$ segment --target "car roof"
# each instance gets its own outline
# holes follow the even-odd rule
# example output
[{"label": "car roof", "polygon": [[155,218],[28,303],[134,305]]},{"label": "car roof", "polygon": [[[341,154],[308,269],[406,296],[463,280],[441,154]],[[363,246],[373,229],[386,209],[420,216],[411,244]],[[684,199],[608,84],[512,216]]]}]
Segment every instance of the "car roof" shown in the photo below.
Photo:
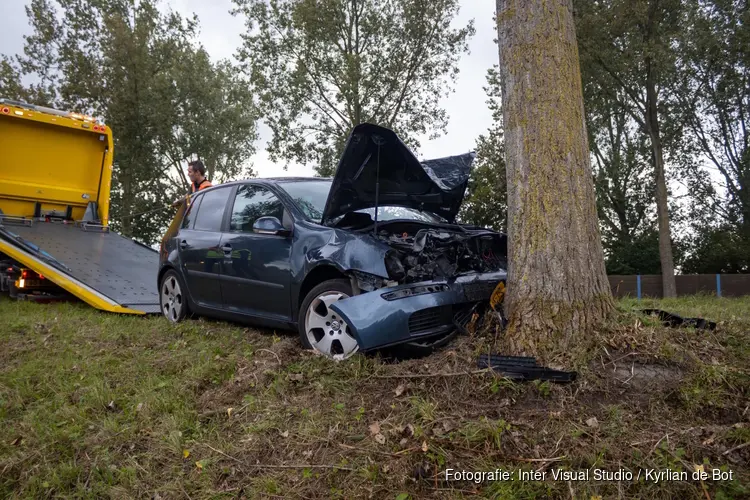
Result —
[{"label": "car roof", "polygon": [[249,182],[262,185],[276,185],[294,182],[311,181],[326,181],[331,182],[333,178],[327,177],[270,177],[266,178],[250,178],[213,185],[211,187],[202,189],[201,192],[211,190],[220,187],[224,187],[245,184]]}]

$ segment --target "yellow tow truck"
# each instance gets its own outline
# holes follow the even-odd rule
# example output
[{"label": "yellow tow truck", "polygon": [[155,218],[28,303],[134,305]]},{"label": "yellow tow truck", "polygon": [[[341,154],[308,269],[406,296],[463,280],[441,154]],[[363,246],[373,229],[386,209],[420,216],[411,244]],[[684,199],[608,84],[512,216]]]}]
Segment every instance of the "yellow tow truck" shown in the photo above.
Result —
[{"label": "yellow tow truck", "polygon": [[89,116],[0,98],[0,292],[8,292],[11,297],[44,302],[74,296],[99,309],[118,313],[141,314],[158,313],[160,309],[157,286],[158,252],[129,238],[120,235],[109,229],[109,203],[113,162],[113,142],[111,128]]}]

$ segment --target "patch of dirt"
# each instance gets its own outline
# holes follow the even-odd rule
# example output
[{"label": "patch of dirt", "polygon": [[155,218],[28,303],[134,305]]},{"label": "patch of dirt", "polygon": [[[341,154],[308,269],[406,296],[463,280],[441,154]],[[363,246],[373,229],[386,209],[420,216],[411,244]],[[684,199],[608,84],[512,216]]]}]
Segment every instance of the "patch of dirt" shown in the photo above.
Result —
[{"label": "patch of dirt", "polygon": [[266,387],[285,366],[299,359],[307,353],[302,353],[297,340],[286,338],[266,348],[257,348],[250,358],[241,357],[234,370],[234,376],[230,379],[217,386],[209,384],[205,384],[200,388],[197,405],[199,416],[208,417],[225,412],[231,407],[236,407],[241,404],[244,395],[253,393],[256,387]]},{"label": "patch of dirt", "polygon": [[615,369],[613,376],[624,384],[628,384],[650,386],[653,384],[674,385],[679,384],[683,377],[682,371],[675,367],[653,364],[634,363],[629,367],[625,366],[621,366]]}]

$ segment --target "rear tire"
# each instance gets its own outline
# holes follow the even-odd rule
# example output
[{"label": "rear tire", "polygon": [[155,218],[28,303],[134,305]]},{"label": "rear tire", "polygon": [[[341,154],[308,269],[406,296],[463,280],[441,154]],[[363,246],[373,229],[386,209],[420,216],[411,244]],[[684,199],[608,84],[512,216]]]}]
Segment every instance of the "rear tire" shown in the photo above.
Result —
[{"label": "rear tire", "polygon": [[307,349],[311,349],[331,359],[339,361],[346,359],[358,352],[359,347],[348,326],[342,318],[328,307],[334,302],[353,296],[351,285],[347,279],[334,279],[323,282],[312,289],[307,295],[301,304],[298,321],[300,340],[303,347]]},{"label": "rear tire", "polygon": [[187,290],[178,274],[173,270],[169,270],[163,275],[159,288],[160,304],[161,312],[170,322],[177,323],[181,321],[187,317],[189,313],[189,308],[186,294]]}]

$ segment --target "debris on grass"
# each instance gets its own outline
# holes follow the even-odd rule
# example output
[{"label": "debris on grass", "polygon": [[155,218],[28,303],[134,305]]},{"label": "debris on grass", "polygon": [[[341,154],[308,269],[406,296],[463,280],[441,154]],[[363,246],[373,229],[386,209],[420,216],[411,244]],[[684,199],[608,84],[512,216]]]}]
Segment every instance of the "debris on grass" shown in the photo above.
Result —
[{"label": "debris on grass", "polygon": [[520,381],[535,380],[550,381],[564,383],[568,383],[574,381],[577,376],[577,372],[568,372],[539,366],[535,358],[531,357],[513,356],[507,356],[491,354],[481,354],[477,360],[477,366],[480,368],[489,368],[510,379]]},{"label": "debris on grass", "polygon": [[[693,471],[696,464],[727,479],[698,481],[571,481],[575,498],[747,498],[750,494],[750,300],[700,297],[658,301],[621,301],[622,319],[597,332],[576,366],[555,358],[554,363],[577,370],[579,378],[568,384],[513,382],[492,369],[471,369],[480,355],[497,351],[501,330],[495,319],[426,358],[392,362],[360,354],[339,364],[300,350],[297,339],[223,323],[190,321],[175,326],[159,318],[120,318],[70,304],[46,305],[0,302],[0,413],[7,438],[0,440],[0,498],[139,497],[157,492],[163,498],[455,498],[474,496],[494,498],[571,498],[568,482],[550,479],[551,471]],[[687,316],[722,318],[720,334],[663,327],[660,322],[647,320],[636,310],[649,307],[666,309]],[[548,472],[546,481],[447,481],[447,470]],[[32,330],[36,322],[50,325],[47,334]],[[22,322],[29,327],[22,337],[11,326]],[[116,401],[118,412],[104,410],[110,401]],[[44,350],[40,340],[53,333]]]},{"label": "debris on grass", "polygon": [[642,309],[641,312],[647,315],[653,315],[657,316],[664,326],[676,328],[681,327],[693,327],[697,329],[711,330],[715,330],[717,326],[715,322],[707,320],[703,318],[694,317],[684,318],[676,314],[657,309]]}]

